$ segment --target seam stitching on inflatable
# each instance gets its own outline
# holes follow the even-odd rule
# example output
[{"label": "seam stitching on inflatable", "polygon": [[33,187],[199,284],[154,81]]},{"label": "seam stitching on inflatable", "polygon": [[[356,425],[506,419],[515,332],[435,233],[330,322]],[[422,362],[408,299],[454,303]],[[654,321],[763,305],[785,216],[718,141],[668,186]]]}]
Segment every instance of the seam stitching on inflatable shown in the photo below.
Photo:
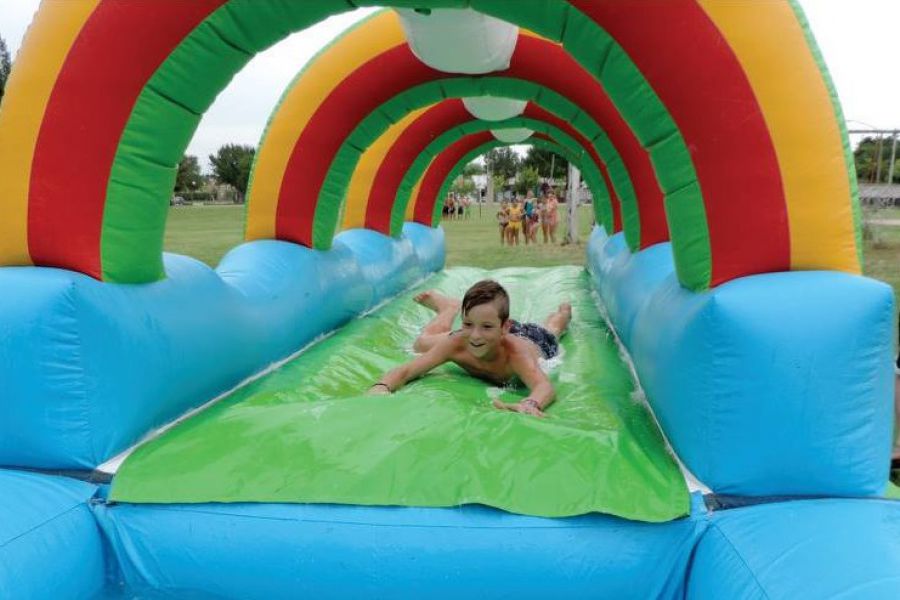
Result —
[{"label": "seam stitching on inflatable", "polygon": [[[346,520],[313,519],[300,517],[296,518],[289,518],[265,515],[194,509],[196,508],[187,508],[183,505],[169,507],[165,505],[153,504],[140,505],[142,510],[158,510],[168,512],[176,512],[200,514],[227,517],[238,517],[257,520],[291,522],[347,525],[369,527],[403,527],[413,529],[454,529],[493,530],[497,529],[508,530],[532,530],[536,528],[533,524],[517,526],[476,526],[451,524],[425,525],[406,523],[376,523],[360,521]],[[581,525],[555,526],[543,526],[539,529],[557,529],[561,530],[580,529],[591,529],[595,527]],[[519,515],[524,518],[533,519],[540,518],[526,515]],[[442,507],[446,510],[454,510],[459,507]],[[139,506],[131,503],[121,503],[121,505]]]},{"label": "seam stitching on inflatable", "polygon": [[52,522],[65,516],[82,506],[86,506],[86,502],[79,502],[79,503],[67,509],[63,512],[41,522],[6,541],[0,544],[0,548],[4,548],[21,538]]},{"label": "seam stitching on inflatable", "polygon": [[764,587],[756,576],[755,572],[750,567],[744,559],[742,555],[732,541],[718,525],[717,523],[711,522],[709,526],[709,531],[716,531],[732,550],[735,556],[746,569],[748,573],[765,598],[770,598]]},{"label": "seam stitching on inflatable", "polygon": [[198,117],[202,117],[204,113],[199,113],[194,110],[183,103],[175,99],[169,95],[163,92],[154,85],[149,83],[146,88],[156,94],[163,99],[180,108],[188,113]]},{"label": "seam stitching on inflatable", "polygon": [[86,448],[89,454],[90,463],[95,465],[101,455],[96,451],[93,430],[91,426],[92,414],[90,402],[88,402],[88,391],[84,376],[86,372],[84,356],[84,337],[82,331],[76,296],[78,292],[76,282],[71,280],[66,287],[67,295],[72,311],[71,316],[73,320],[75,333],[78,340],[76,358],[82,376],[79,380],[79,394],[82,398],[83,406],[86,422],[84,436],[86,440]]},{"label": "seam stitching on inflatable", "polygon": [[209,28],[220,40],[224,44],[251,59],[257,53],[249,51],[233,42],[224,35],[219,27],[215,23],[213,18],[216,13],[213,13],[205,22]]}]

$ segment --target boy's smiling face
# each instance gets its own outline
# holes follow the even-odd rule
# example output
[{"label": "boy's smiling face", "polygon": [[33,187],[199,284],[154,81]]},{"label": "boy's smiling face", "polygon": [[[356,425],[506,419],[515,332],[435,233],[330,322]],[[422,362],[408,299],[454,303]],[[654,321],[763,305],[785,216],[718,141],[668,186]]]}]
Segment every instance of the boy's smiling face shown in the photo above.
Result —
[{"label": "boy's smiling face", "polygon": [[509,321],[502,322],[499,315],[498,308],[495,301],[485,303],[471,307],[467,313],[463,315],[461,333],[466,342],[467,349],[475,358],[486,359],[492,358],[498,348],[503,336],[509,328]]}]

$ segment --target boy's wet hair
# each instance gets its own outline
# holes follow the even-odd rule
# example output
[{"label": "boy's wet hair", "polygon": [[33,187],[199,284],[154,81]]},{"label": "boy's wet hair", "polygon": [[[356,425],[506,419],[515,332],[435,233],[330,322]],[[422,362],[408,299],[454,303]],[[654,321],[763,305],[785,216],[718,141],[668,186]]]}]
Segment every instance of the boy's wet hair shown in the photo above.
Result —
[{"label": "boy's wet hair", "polygon": [[470,309],[480,305],[490,303],[496,301],[498,315],[502,323],[506,322],[509,317],[509,297],[505,289],[498,282],[491,280],[482,280],[470,287],[464,296],[462,301],[461,312],[464,317]]}]

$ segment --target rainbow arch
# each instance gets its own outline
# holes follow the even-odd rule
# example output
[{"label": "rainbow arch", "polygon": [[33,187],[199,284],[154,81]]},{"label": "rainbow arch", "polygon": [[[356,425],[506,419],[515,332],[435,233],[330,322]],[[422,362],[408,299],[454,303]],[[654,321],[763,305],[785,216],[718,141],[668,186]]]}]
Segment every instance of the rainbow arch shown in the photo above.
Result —
[{"label": "rainbow arch", "polygon": [[[483,77],[452,77],[424,67],[407,46],[396,14],[382,13],[355,28],[321,54],[292,83],[271,120],[260,149],[256,170],[263,173],[259,186],[252,190],[248,215],[248,239],[271,238],[285,239],[320,248],[328,247],[346,182],[353,172],[362,149],[374,143],[375,137],[391,128],[410,111],[444,98],[487,94],[519,98],[546,105],[559,119],[570,121],[598,144],[598,151],[608,159],[621,195],[628,204],[627,232],[635,250],[668,239],[660,193],[647,152],[642,149],[599,85],[555,44],[531,35],[521,35],[509,69]],[[348,132],[344,144],[337,148],[337,135],[325,146],[321,137],[338,131]],[[597,122],[602,120],[618,146],[631,154],[620,154]],[[382,48],[386,48],[376,56],[357,54],[362,46]],[[381,77],[389,55],[392,63],[392,80]],[[642,192],[639,207],[634,187]],[[367,90],[364,98],[358,98],[361,87]],[[331,84],[332,92],[322,93]]]},{"label": "rainbow arch", "polygon": [[[575,64],[594,81],[583,99],[567,93],[579,105],[602,102],[608,111],[597,121],[623,160],[639,211],[626,211],[629,195],[615,185],[623,212],[624,227],[632,247],[647,247],[645,220],[661,217],[661,211],[644,209],[661,199],[681,284],[697,291],[751,273],[808,269],[860,272],[860,248],[853,171],[836,97],[796,2],[732,3],[698,0],[635,3],[543,0],[522,5],[501,0],[439,1],[440,6],[471,7],[536,32],[519,36],[523,70],[538,68],[537,56],[528,57],[527,47],[551,45]],[[113,0],[75,0],[43,4],[16,63],[0,118],[0,199],[5,217],[0,234],[0,264],[60,266],[113,282],[145,282],[162,278],[161,248],[168,200],[177,163],[201,117],[214,98],[253,55],[292,32],[352,7],[346,3],[213,0],[120,3]],[[390,87],[440,78],[423,65],[399,69],[406,47],[387,23],[382,37],[348,34],[361,61],[377,60],[393,74],[343,108],[371,115],[370,99]],[[285,219],[272,236],[312,244],[312,236],[288,233],[308,228],[322,206],[320,195],[278,206]],[[352,131],[320,132],[316,143],[338,149]],[[329,162],[302,176],[325,182],[334,164]],[[632,163],[643,155],[652,167],[653,178]],[[356,29],[361,34],[375,30],[378,17]],[[336,56],[343,38],[315,62]],[[314,89],[324,97],[343,82]],[[599,117],[599,104],[585,111]]]},{"label": "rainbow arch", "polygon": [[[427,169],[420,180],[411,215],[414,222],[428,221],[429,225],[436,226],[440,221],[442,206],[453,181],[469,163],[479,156],[495,148],[510,145],[477,133],[473,133],[462,137],[448,146],[446,152],[442,152]],[[555,152],[574,164],[586,174],[590,172],[590,163],[583,153],[573,152],[568,145],[556,142],[547,134],[537,133],[528,140],[528,144]],[[439,190],[435,193],[431,192],[424,186],[427,181]],[[592,190],[597,189],[595,184],[588,184]]]},{"label": "rainbow arch", "polygon": [[[412,198],[417,206],[421,200],[431,206],[438,197],[431,197],[436,191],[429,186],[421,187],[425,172],[420,168],[410,168],[393,189],[384,190],[383,180],[369,175],[373,171],[379,172],[395,167],[390,163],[376,161],[395,149],[394,157],[402,150],[397,147],[403,140],[398,140],[392,145],[382,144],[380,140],[362,155],[361,166],[354,171],[348,190],[343,228],[367,227],[399,238],[407,204]],[[567,131],[537,118],[519,117],[497,122],[492,122],[470,119],[440,134],[429,144],[416,153],[424,159],[418,164],[430,166],[453,142],[467,135],[495,129],[524,128],[548,135],[547,140],[566,150],[567,158],[571,157],[583,168],[586,181],[592,190],[596,199],[594,206],[597,220],[610,230],[614,228],[609,194],[596,155],[585,138],[576,139],[574,130]],[[413,209],[413,221],[435,227],[438,223],[427,213],[418,214],[418,209]],[[396,205],[385,210],[371,204],[380,197],[395,195]],[[399,191],[401,186],[407,191],[416,186],[419,190],[417,196]],[[379,215],[393,216],[389,223],[377,220]],[[382,137],[399,137],[403,132],[389,132]],[[440,110],[443,102],[433,108]],[[581,161],[583,153],[587,160]],[[449,101],[461,105],[460,101]]]},{"label": "rainbow arch", "polygon": [[[399,5],[474,7],[522,26],[511,68],[478,76],[451,76],[410,61],[405,45],[369,35],[378,20],[390,28],[390,14],[376,16],[337,41],[300,74],[294,87],[309,98],[308,122],[268,132],[266,147],[282,134],[282,176],[304,178],[318,187],[300,202],[275,195],[271,234],[232,249],[215,270],[185,256],[159,254],[175,164],[205,108],[251,55],[294,30],[356,5],[348,0],[47,0],[28,36],[0,114],[0,264],[38,264],[39,268],[0,268],[0,406],[0,510],[13,526],[0,528],[0,588],[88,597],[110,577],[138,589],[244,597],[334,593],[337,584],[400,593],[407,583],[431,596],[444,588],[492,593],[586,590],[612,597],[832,596],[855,592],[893,599],[900,566],[898,505],[881,499],[890,443],[894,298],[890,286],[851,274],[859,269],[855,190],[838,106],[797,6],[787,1],[739,2],[716,0],[398,0]],[[534,126],[534,143],[568,155],[592,180],[599,220],[587,245],[587,272],[569,266],[540,275],[499,271],[490,276],[520,280],[526,301],[554,304],[575,288],[592,311],[595,291],[674,452],[709,490],[693,493],[690,514],[666,523],[640,524],[600,514],[552,521],[482,509],[285,504],[236,474],[260,463],[240,440],[260,438],[261,427],[225,416],[223,435],[207,440],[188,424],[187,449],[218,472],[221,485],[242,484],[253,494],[244,504],[187,506],[117,502],[92,484],[20,470],[86,475],[151,431],[348,323],[345,341],[316,348],[296,392],[319,394],[307,384],[326,361],[355,371],[352,394],[372,379],[356,366],[380,367],[368,325],[393,330],[402,300],[372,318],[355,320],[445,264],[444,232],[431,226],[452,177],[475,155],[502,144],[482,124],[460,113],[458,99],[475,93],[527,100],[524,114],[499,124]],[[308,482],[293,466],[311,457],[333,490],[336,464],[304,450],[286,452],[281,435],[268,435],[278,463],[263,477],[275,487]],[[291,401],[260,381],[276,410],[262,418],[292,427],[297,417],[340,446],[353,435],[340,411],[336,438],[313,405],[282,412]],[[438,378],[431,393],[409,398],[411,405],[443,420],[453,386]],[[591,352],[575,383],[608,377],[616,347]],[[215,478],[163,462],[157,490],[170,493],[173,475],[202,489]],[[582,491],[640,493],[616,468],[588,472],[600,485]],[[359,61],[337,81],[314,76],[330,59],[353,50]],[[492,432],[504,433],[502,420],[520,419],[530,444],[533,420],[499,413],[472,395]],[[399,429],[422,429],[381,413],[387,439],[373,455],[393,454]],[[563,435],[573,425],[590,439],[607,438],[605,423],[543,422]],[[373,60],[389,75],[362,89],[355,74]],[[336,210],[344,202],[360,226],[334,236]],[[328,104],[350,118],[330,131],[315,116]],[[406,472],[415,474],[421,453],[443,440],[418,436]],[[341,406],[369,426],[372,403],[361,398]],[[289,165],[290,153],[324,151],[322,161]],[[596,341],[607,336],[577,307],[585,333]],[[458,290],[481,273],[460,268],[440,277],[458,277]],[[391,483],[391,470],[363,467],[343,471],[362,472]],[[625,458],[647,451],[642,443],[613,446]],[[257,165],[254,188],[278,182]],[[570,90],[557,78],[562,70],[585,83]],[[628,414],[613,410],[601,418],[631,426]],[[496,486],[472,464],[475,487]],[[235,469],[222,462],[222,448],[232,448]],[[560,474],[581,467],[562,456]],[[518,553],[495,553],[527,538]],[[348,347],[371,355],[357,362]],[[286,95],[275,116],[294,102]]]}]

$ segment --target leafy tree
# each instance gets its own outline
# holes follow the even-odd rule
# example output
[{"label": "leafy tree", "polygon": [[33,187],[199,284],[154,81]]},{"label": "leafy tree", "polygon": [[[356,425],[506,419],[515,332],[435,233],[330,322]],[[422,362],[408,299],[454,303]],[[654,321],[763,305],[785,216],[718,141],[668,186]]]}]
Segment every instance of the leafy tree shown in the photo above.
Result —
[{"label": "leafy tree", "polygon": [[504,180],[515,177],[519,167],[520,159],[513,149],[509,147],[494,148],[484,156],[485,164],[494,174],[498,174],[503,176]]},{"label": "leafy tree", "polygon": [[175,192],[193,191],[197,190],[203,182],[199,164],[197,157],[192,155],[184,155],[178,166],[178,170],[176,178],[175,187]]},{"label": "leafy tree", "polygon": [[517,175],[515,187],[517,193],[524,194],[529,190],[533,191],[537,188],[540,178],[538,171],[533,167],[523,167]]},{"label": "leafy tree", "polygon": [[[531,146],[522,162],[522,167],[533,167],[542,177],[561,176],[567,173],[568,161],[559,155],[549,150],[544,149]],[[551,166],[553,171],[551,176]]]},{"label": "leafy tree", "polygon": [[470,177],[463,176],[456,179],[452,185],[450,191],[459,196],[473,196],[476,189],[474,182]]},{"label": "leafy tree", "polygon": [[[878,164],[881,163],[880,174],[881,182],[886,182],[890,169],[890,162],[892,147],[892,141],[890,137],[882,137],[880,145],[876,137],[866,137],[856,147],[854,154],[857,176],[860,181],[875,182],[878,174]],[[897,154],[895,158],[894,183],[900,182],[900,140],[898,140]]]},{"label": "leafy tree", "polygon": [[485,167],[481,163],[477,161],[470,162],[464,169],[462,174],[466,177],[470,177],[474,175],[480,175],[485,173]]},{"label": "leafy tree", "polygon": [[215,155],[209,155],[209,159],[212,166],[214,176],[221,182],[232,185],[238,191],[240,203],[242,202],[248,186],[249,178],[255,153],[255,148],[246,145],[226,144],[220,148]]},{"label": "leafy tree", "polygon": [[6,85],[11,69],[11,60],[9,52],[4,39],[0,36],[0,101],[1,103],[5,92]]}]

